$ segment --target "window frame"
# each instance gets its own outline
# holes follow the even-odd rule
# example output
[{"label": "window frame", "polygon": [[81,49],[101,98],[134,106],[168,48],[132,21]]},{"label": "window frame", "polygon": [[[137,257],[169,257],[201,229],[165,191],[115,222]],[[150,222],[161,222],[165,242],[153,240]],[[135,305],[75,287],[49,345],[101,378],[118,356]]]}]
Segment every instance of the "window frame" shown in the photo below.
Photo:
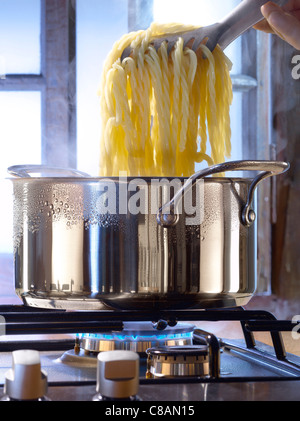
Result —
[{"label": "window frame", "polygon": [[41,163],[50,166],[77,167],[76,132],[77,125],[76,118],[76,0],[40,0],[41,4],[40,42],[41,62],[41,73],[36,75],[32,74],[12,74],[2,75],[0,82],[0,91],[37,91],[41,93],[41,115],[42,149]]}]

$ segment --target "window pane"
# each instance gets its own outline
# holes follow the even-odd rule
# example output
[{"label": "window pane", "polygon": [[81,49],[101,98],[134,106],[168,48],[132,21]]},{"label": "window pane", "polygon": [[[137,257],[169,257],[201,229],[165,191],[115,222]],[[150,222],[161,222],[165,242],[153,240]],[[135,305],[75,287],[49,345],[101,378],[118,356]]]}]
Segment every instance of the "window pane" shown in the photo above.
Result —
[{"label": "window pane", "polygon": [[0,195],[1,199],[0,216],[0,283],[1,289],[0,300],[0,304],[18,304],[21,302],[14,292],[13,269],[13,207],[12,184],[8,179],[7,168],[12,165],[25,164],[37,164],[41,163],[41,97],[40,93],[34,92],[0,92],[0,136],[2,148],[0,155]]},{"label": "window pane", "polygon": [[77,0],[77,126],[78,168],[79,168],[94,175],[98,174],[99,159],[98,148],[100,141],[100,122],[99,99],[97,93],[104,60],[110,51],[115,41],[119,39],[122,35],[128,32],[128,0]]},{"label": "window pane", "polygon": [[41,14],[40,7],[40,0],[0,0],[0,71],[1,75],[6,74],[40,74],[40,18]]},{"label": "window pane", "polygon": [[2,148],[0,155],[0,197],[5,198],[5,206],[3,200],[1,201],[2,205],[0,208],[0,253],[4,253],[12,251],[12,209],[11,184],[5,179],[8,177],[7,170],[8,166],[23,164],[39,164],[41,160],[41,102],[40,93],[34,92],[22,93],[24,92],[0,92],[0,116],[1,120],[0,129],[0,136]]}]

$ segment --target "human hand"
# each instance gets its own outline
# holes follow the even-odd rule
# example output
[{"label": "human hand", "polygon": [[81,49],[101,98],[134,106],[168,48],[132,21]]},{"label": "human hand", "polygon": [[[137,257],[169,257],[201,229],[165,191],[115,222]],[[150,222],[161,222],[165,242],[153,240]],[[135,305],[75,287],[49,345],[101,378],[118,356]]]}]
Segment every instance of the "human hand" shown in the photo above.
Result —
[{"label": "human hand", "polygon": [[272,2],[271,1],[262,6],[261,10],[263,15],[265,19],[253,27],[256,29],[261,30],[268,33],[275,33],[295,48],[300,50],[300,0],[290,0],[285,6],[281,8]]}]

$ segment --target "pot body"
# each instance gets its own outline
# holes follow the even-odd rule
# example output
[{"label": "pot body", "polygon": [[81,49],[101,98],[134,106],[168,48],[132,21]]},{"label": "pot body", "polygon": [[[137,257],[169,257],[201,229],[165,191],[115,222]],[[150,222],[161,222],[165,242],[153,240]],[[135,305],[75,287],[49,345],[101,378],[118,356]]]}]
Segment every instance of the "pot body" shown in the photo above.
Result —
[{"label": "pot body", "polygon": [[[246,227],[241,221],[241,212],[247,200],[251,179],[206,178],[191,188],[189,197],[183,196],[178,222],[174,227],[166,228],[157,223],[156,210],[166,202],[170,193],[170,180],[166,180],[166,186],[155,179],[150,180],[113,179],[39,178],[17,179],[13,180],[14,190],[14,253],[16,290],[26,304],[46,308],[94,310],[110,307],[117,309],[168,309],[232,307],[246,304],[256,290],[256,223]],[[185,180],[175,180],[181,187]],[[190,209],[195,211],[194,217]]]}]

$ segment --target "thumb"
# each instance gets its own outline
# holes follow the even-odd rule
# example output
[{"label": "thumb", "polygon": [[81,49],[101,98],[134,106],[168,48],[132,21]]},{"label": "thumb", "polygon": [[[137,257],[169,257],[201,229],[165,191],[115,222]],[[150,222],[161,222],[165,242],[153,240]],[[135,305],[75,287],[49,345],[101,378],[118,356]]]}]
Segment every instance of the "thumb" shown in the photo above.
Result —
[{"label": "thumb", "polygon": [[274,31],[279,36],[295,48],[300,50],[300,21],[296,17],[291,14],[284,11],[279,7],[273,3],[269,2],[261,8],[262,13]]}]

